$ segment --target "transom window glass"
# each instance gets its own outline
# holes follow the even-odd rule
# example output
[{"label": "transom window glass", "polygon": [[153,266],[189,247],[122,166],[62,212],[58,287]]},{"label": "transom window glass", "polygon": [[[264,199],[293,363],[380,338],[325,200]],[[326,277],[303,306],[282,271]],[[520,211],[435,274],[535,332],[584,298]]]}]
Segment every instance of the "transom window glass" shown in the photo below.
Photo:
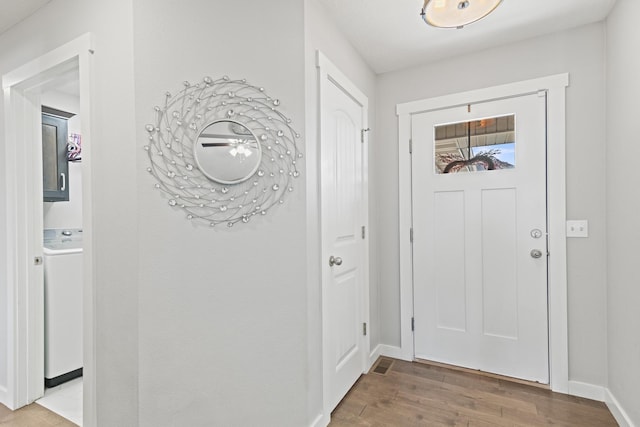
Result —
[{"label": "transom window glass", "polygon": [[507,115],[457,123],[435,126],[435,174],[466,172],[471,172],[515,168],[515,115]]}]

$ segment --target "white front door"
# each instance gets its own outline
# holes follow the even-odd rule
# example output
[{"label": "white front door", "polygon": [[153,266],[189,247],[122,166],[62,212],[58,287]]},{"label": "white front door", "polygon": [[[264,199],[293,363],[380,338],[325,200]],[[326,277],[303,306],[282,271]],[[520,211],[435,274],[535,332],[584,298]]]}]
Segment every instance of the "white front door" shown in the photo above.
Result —
[{"label": "white front door", "polygon": [[363,324],[366,320],[365,294],[366,282],[366,247],[362,229],[366,216],[366,184],[363,178],[363,162],[365,151],[362,141],[363,120],[366,116],[366,106],[357,94],[353,94],[345,82],[337,83],[341,75],[332,75],[331,67],[323,67],[321,63],[321,178],[322,222],[323,318],[323,335],[326,398],[330,413],[365,370],[365,357],[368,351],[364,335]]},{"label": "white front door", "polygon": [[540,93],[416,114],[412,119],[412,166],[415,357],[543,383],[549,383],[548,353],[546,203],[546,143],[545,94]]}]

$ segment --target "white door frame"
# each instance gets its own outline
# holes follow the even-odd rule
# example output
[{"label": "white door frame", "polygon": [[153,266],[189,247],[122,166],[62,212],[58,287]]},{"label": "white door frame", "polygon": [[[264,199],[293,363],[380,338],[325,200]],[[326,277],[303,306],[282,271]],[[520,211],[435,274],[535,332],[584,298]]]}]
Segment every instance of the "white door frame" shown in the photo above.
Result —
[{"label": "white door frame", "polygon": [[[322,152],[322,109],[325,90],[327,84],[334,84],[339,86],[358,103],[362,106],[362,125],[364,129],[368,129],[368,98],[321,52],[317,50],[316,63],[319,72],[318,121],[318,130],[320,146],[320,152]],[[326,285],[328,278],[324,259],[322,259],[322,323],[323,409],[323,418],[327,425],[330,419],[329,396],[329,374],[331,357],[328,353],[329,347],[328,327],[327,322],[330,309],[327,305]],[[362,145],[362,200],[361,221],[368,233],[369,228],[368,213],[368,143],[367,132],[363,132],[364,143]],[[369,311],[369,250],[367,237],[363,246],[363,262],[361,267],[363,277],[361,302],[363,320],[370,326]],[[370,335],[368,331],[366,335],[361,335],[363,350],[362,369],[364,374],[370,368],[372,362],[369,357],[370,351]],[[323,247],[323,238],[321,238],[320,255],[324,254]],[[321,225],[323,222],[322,214],[323,210],[321,201]],[[322,176],[320,176],[320,184],[322,187]]]},{"label": "white door frame", "polygon": [[[8,384],[6,403],[12,410],[27,405],[44,394],[44,331],[43,284],[37,277],[42,266],[35,266],[33,258],[42,255],[42,208],[41,149],[33,142],[41,140],[40,119],[41,115],[40,90],[64,72],[77,68],[79,73],[81,132],[85,140],[91,141],[91,92],[93,44],[91,34],[87,33],[25,64],[2,77],[5,111],[5,167],[7,215],[6,231],[7,269],[5,278],[8,288],[8,361]],[[91,143],[83,146],[83,227],[88,231],[83,236],[84,254],[83,324],[84,392],[84,426],[95,426],[95,389],[94,372],[95,360],[94,331],[94,289],[92,251]]]},{"label": "white door frame", "polygon": [[569,84],[569,74],[561,74],[551,76],[400,104],[396,108],[399,122],[399,213],[401,314],[401,353],[404,360],[414,360],[414,345],[411,321],[413,314],[413,289],[412,248],[410,238],[410,229],[412,225],[411,208],[411,164],[410,147],[412,115],[454,106],[458,106],[534,93],[543,90],[547,92],[547,213],[549,239],[548,286],[549,348],[550,387],[553,391],[568,393],[568,338],[567,305],[566,238],[565,119],[565,89]]}]

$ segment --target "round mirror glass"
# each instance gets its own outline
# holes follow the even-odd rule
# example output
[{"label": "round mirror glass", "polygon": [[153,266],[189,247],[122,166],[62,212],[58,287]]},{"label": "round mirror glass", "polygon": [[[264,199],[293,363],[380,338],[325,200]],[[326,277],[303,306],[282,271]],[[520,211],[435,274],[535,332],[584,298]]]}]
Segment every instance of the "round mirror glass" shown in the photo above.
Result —
[{"label": "round mirror glass", "polygon": [[235,184],[245,181],[255,173],[261,161],[261,148],[258,140],[253,132],[243,124],[232,120],[218,120],[206,126],[199,134],[194,145],[194,155],[196,164],[205,176],[214,181],[224,184]]}]

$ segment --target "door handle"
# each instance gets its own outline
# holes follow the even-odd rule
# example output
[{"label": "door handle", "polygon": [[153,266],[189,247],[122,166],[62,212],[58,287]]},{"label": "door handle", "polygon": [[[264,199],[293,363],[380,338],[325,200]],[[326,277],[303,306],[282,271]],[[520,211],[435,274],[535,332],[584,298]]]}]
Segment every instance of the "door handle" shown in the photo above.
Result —
[{"label": "door handle", "polygon": [[65,173],[60,173],[61,178],[61,182],[62,182],[60,191],[65,191],[66,187],[66,178]]},{"label": "door handle", "polygon": [[541,251],[537,249],[532,249],[530,253],[531,257],[537,259],[542,257],[542,251]]},{"label": "door handle", "polygon": [[331,266],[335,265],[339,266],[343,263],[342,258],[338,257],[334,257],[332,254],[329,259],[329,265]]}]

